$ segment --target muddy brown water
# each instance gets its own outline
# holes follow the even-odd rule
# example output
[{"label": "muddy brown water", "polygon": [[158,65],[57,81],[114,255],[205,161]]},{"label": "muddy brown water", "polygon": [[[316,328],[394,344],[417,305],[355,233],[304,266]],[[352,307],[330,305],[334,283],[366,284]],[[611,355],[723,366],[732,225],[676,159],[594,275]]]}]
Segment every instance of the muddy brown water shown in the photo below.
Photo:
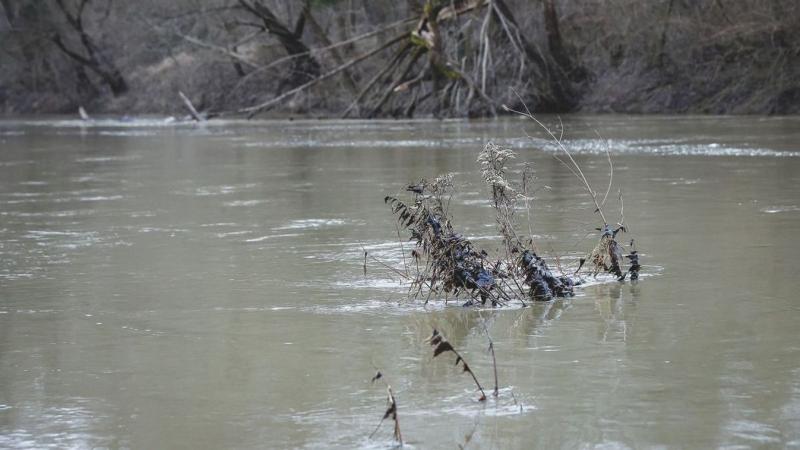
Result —
[{"label": "muddy brown water", "polygon": [[[618,218],[617,186],[623,190],[625,220],[642,256],[642,279],[636,284],[600,280],[580,289],[576,297],[530,307],[478,310],[408,302],[395,274],[370,261],[364,278],[362,245],[387,264],[404,265],[392,217],[382,200],[416,179],[454,171],[457,190],[452,202],[457,228],[489,251],[498,248],[492,213],[474,161],[488,139],[511,146],[535,168],[538,186],[531,224],[539,246],[569,265],[591,248],[597,219],[575,179],[556,161],[541,132],[524,121],[222,122],[198,126],[168,124],[158,119],[84,124],[70,120],[0,121],[0,448],[386,448],[392,445],[390,423],[368,440],[385,407],[384,387],[368,383],[378,366],[397,393],[402,432],[409,448],[770,448],[800,448],[800,270],[800,118],[571,116],[564,119],[565,141],[599,191],[605,191],[608,169],[603,142],[608,141],[616,172],[606,214]],[[436,326],[463,354],[487,389],[494,383],[482,323],[487,324],[497,350],[500,396],[479,404],[469,377],[458,372],[450,355],[433,359],[425,339]]]}]

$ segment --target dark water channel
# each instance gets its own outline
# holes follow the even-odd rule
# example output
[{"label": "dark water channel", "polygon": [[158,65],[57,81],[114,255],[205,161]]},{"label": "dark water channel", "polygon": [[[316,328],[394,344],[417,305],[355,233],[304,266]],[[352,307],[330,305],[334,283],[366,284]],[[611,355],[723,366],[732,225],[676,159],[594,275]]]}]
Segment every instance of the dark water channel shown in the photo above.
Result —
[{"label": "dark water channel", "polygon": [[[0,121],[0,448],[384,448],[392,446],[390,423],[368,440],[385,407],[384,389],[368,381],[379,366],[396,391],[403,434],[410,448],[715,448],[800,448],[800,238],[800,118],[578,116],[565,118],[565,141],[599,191],[606,189],[608,165],[596,128],[608,142],[615,165],[614,183],[624,191],[624,214],[645,265],[639,283],[598,282],[581,289],[575,298],[521,308],[479,310],[408,303],[395,275],[372,262],[364,278],[362,245],[389,264],[403,265],[392,217],[381,199],[419,178],[455,171],[454,224],[479,245],[491,250],[498,248],[493,216],[474,160],[487,139],[515,147],[521,162],[532,161],[541,187],[534,204],[533,229],[540,247],[571,262],[593,246],[596,217],[574,177],[553,158],[553,151],[523,135],[544,136],[520,120],[469,122],[223,122],[203,126],[164,124],[160,120],[83,125],[75,121]],[[496,343],[501,397],[479,404],[468,376],[459,374],[450,357],[432,359],[425,339],[435,325],[464,355],[485,385],[493,384],[483,320]],[[615,189],[608,209],[618,215]]]}]

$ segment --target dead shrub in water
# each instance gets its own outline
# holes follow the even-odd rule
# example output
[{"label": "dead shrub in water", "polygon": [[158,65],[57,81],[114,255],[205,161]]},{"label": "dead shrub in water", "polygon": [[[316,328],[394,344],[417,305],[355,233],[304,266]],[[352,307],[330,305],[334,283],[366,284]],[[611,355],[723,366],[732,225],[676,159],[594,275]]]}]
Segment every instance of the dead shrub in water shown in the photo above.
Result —
[{"label": "dead shrub in water", "polygon": [[467,305],[479,303],[483,306],[488,298],[493,306],[504,305],[517,300],[522,306],[526,306],[526,299],[549,300],[554,297],[571,296],[576,282],[568,276],[555,276],[542,257],[536,254],[532,237],[525,242],[516,233],[515,213],[519,199],[524,199],[528,208],[527,185],[532,178],[529,171],[523,171],[522,188],[515,188],[506,176],[508,161],[516,156],[512,150],[488,143],[478,157],[484,181],[491,190],[498,230],[504,242],[505,254],[499,258],[490,258],[486,251],[476,249],[470,241],[454,230],[448,209],[452,186],[452,175],[442,176],[430,183],[423,179],[406,189],[413,194],[413,202],[405,202],[390,195],[384,199],[397,217],[399,227],[409,230],[416,247],[412,252],[417,270],[412,279],[410,296],[417,299],[427,288],[426,304],[432,295],[458,297],[464,294],[470,296]]},{"label": "dead shrub in water", "polygon": [[[432,296],[456,297],[465,294],[470,298],[465,305],[485,304],[488,298],[493,306],[505,305],[515,300],[526,307],[526,299],[545,300],[574,295],[574,287],[583,283],[579,273],[587,259],[595,278],[601,271],[612,274],[622,282],[629,272],[637,280],[640,267],[637,253],[624,254],[624,247],[616,239],[617,233],[625,231],[622,196],[620,191],[620,218],[615,229],[611,227],[603,211],[613,184],[613,165],[608,148],[609,178],[608,188],[602,198],[591,186],[579,165],[557,136],[527,110],[517,111],[504,106],[506,110],[528,118],[543,128],[551,138],[565,158],[554,155],[579,181],[592,200],[602,222],[600,238],[595,248],[584,258],[571,276],[565,275],[557,257],[556,262],[562,275],[556,275],[536,250],[530,220],[530,198],[528,194],[533,177],[529,165],[525,165],[520,185],[516,186],[508,178],[508,163],[517,156],[512,150],[489,142],[477,158],[483,181],[489,187],[498,231],[503,241],[504,255],[492,258],[486,251],[475,248],[471,242],[453,228],[449,208],[454,179],[451,174],[438,177],[432,183],[424,179],[406,188],[414,195],[412,201],[406,202],[393,196],[384,197],[384,202],[390,206],[397,217],[398,229],[408,229],[417,246],[412,252],[416,270],[414,275],[409,274],[404,255],[405,277],[411,280],[410,297],[417,298],[427,289],[426,304]],[[522,240],[516,231],[516,212],[519,201],[523,199],[528,215],[529,238]],[[624,256],[631,260],[631,268],[623,273],[621,266]]]},{"label": "dead shrub in water", "polygon": [[[527,118],[534,122],[546,132],[560,151],[566,156],[566,161],[558,156],[553,156],[576,177],[592,200],[595,206],[594,213],[598,213],[603,223],[602,227],[595,229],[601,232],[600,240],[593,250],[589,254],[589,259],[595,278],[601,271],[613,274],[619,281],[623,281],[628,272],[635,273],[634,279],[638,279],[638,274],[640,267],[638,263],[638,254],[633,253],[627,257],[631,260],[631,267],[627,273],[623,273],[620,265],[623,257],[623,246],[616,241],[617,234],[621,231],[626,232],[627,230],[624,224],[624,206],[621,189],[619,192],[620,216],[616,229],[612,229],[603,211],[605,205],[612,187],[614,169],[609,150],[606,145],[606,154],[609,165],[609,184],[601,201],[598,192],[594,190],[578,164],[562,142],[563,134],[557,138],[552,130],[545,125],[534,116],[522,101],[525,111],[518,111],[503,105],[505,110]],[[587,259],[581,259],[580,264],[575,272],[576,276]]]},{"label": "dead shrub in water", "polygon": [[[446,198],[452,186],[452,176],[442,176],[430,183],[424,180],[406,189],[414,194],[413,203],[407,203],[395,197],[387,196],[384,200],[397,216],[399,226],[410,231],[412,241],[416,242],[416,248],[412,254],[419,268],[411,284],[412,297],[417,298],[426,287],[428,291],[427,302],[432,294],[445,294],[457,296],[466,292],[472,300],[479,300],[483,305],[489,298],[493,305],[504,304],[511,299],[496,283],[496,267],[492,267],[487,259],[488,255],[485,251],[477,251],[471,242],[453,229],[447,210]],[[423,264],[419,265],[420,259],[424,259]]]}]

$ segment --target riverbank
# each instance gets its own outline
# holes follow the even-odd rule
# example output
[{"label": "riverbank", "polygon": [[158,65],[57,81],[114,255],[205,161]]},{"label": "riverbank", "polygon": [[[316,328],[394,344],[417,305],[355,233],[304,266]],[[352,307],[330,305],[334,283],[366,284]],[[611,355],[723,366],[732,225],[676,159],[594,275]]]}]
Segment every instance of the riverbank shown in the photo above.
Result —
[{"label": "riverbank", "polygon": [[64,4],[33,8],[24,0],[3,0],[6,21],[0,21],[0,38],[5,42],[0,69],[0,114],[73,114],[81,105],[92,115],[184,114],[187,110],[178,92],[183,92],[200,112],[210,115],[298,115],[316,117],[484,117],[494,115],[505,105],[521,108],[523,101],[534,113],[598,112],[687,114],[800,114],[800,5],[789,0],[691,4],[670,0],[663,2],[623,1],[602,5],[589,1],[566,2],[553,0],[533,3],[515,0],[441,2],[412,0],[400,5],[374,1],[278,2],[241,0],[235,4],[201,5],[188,1],[146,4],[82,2],[80,9]]}]

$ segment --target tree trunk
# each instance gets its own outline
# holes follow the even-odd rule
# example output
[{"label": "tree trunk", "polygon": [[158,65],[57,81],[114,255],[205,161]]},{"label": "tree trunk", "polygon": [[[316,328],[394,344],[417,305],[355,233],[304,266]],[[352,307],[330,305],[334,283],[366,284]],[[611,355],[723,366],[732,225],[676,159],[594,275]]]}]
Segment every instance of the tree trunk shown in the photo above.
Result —
[{"label": "tree trunk", "polygon": [[548,48],[553,59],[560,67],[564,73],[571,81],[576,82],[583,81],[586,77],[586,72],[580,65],[576,64],[564,46],[559,28],[559,22],[555,7],[554,0],[545,0],[544,5],[544,19],[545,31],[547,36]]},{"label": "tree trunk", "polygon": [[259,0],[239,0],[240,4],[248,11],[260,18],[268,31],[276,37],[289,55],[297,55],[292,65],[289,77],[282,81],[279,90],[290,89],[304,84],[316,78],[321,72],[321,65],[310,55],[310,50],[301,39],[303,26],[306,18],[301,14],[294,30],[289,30],[288,26],[279,20],[272,11]]},{"label": "tree trunk", "polygon": [[447,80],[446,73],[446,61],[444,55],[443,41],[441,37],[437,18],[440,8],[434,7],[434,0],[429,0],[425,6],[425,13],[427,17],[426,29],[418,30],[418,33],[423,36],[428,43],[428,58],[433,84],[433,91],[437,101],[434,111],[434,116],[438,117],[447,107],[447,96],[442,91],[446,84]]},{"label": "tree trunk", "polygon": [[[518,37],[524,54],[534,68],[535,82],[542,94],[538,96],[540,104],[536,108],[545,111],[569,111],[575,106],[575,99],[568,80],[563,77],[561,71],[555,69],[548,56],[540,52],[537,46],[529,41],[515,19],[513,14],[504,0],[493,0],[495,11],[503,16],[500,20],[505,20],[513,26],[518,32]],[[548,20],[547,8],[545,8],[545,21],[556,19],[552,14]]]},{"label": "tree trunk", "polygon": [[114,96],[118,96],[127,92],[128,88],[126,81],[117,67],[110,61],[103,57],[94,42],[83,27],[82,15],[85,8],[92,0],[82,0],[75,15],[70,12],[62,0],[55,0],[72,29],[78,34],[86,56],[67,47],[60,35],[56,32],[52,39],[56,46],[65,54],[80,64],[85,66],[97,74],[110,89]]},{"label": "tree trunk", "polygon": [[74,66],[76,75],[76,92],[83,98],[90,98],[98,94],[97,89],[85,71],[85,66],[76,62]]},{"label": "tree trunk", "polygon": [[0,0],[0,4],[3,8],[9,25],[13,28],[16,21],[15,15],[15,11],[9,0]]},{"label": "tree trunk", "polygon": [[[322,44],[323,47],[332,47],[333,44],[323,29],[313,16],[307,2],[303,12],[312,32],[313,32]],[[342,77],[345,87],[354,97],[358,95],[358,90],[354,81],[349,71],[345,70],[342,73]],[[333,47],[331,50],[331,55],[338,66],[344,65],[345,61],[338,48]]]},{"label": "tree trunk", "polygon": [[68,48],[63,42],[60,35],[56,34],[52,39],[58,48],[69,57],[88,68],[98,75],[109,88],[114,96],[118,96],[127,92],[128,88],[127,84],[124,78],[117,68],[113,66],[105,67],[96,59],[93,52],[89,52],[89,57],[84,56]]},{"label": "tree trunk", "polygon": [[35,90],[37,77],[37,72],[33,67],[33,63],[36,53],[35,49],[31,48],[32,38],[21,32],[18,28],[24,28],[25,24],[20,25],[15,7],[10,0],[0,0],[0,5],[2,5],[8,23],[11,29],[11,33],[20,51],[22,63],[26,69],[24,70],[31,76],[22,78],[20,81],[23,86],[30,89]]}]

